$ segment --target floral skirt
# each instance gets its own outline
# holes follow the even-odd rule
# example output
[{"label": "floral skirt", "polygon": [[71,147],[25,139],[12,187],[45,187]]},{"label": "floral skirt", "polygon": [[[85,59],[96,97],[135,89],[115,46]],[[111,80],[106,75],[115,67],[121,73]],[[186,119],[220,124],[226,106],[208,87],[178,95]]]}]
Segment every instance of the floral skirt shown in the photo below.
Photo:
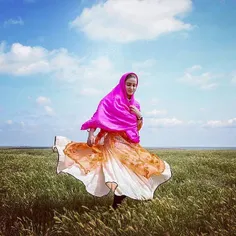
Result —
[{"label": "floral skirt", "polygon": [[157,187],[171,178],[171,173],[170,166],[156,155],[149,152],[138,144],[131,143],[123,132],[109,132],[101,131],[96,137],[95,145],[89,147],[85,142],[74,142],[63,136],[56,136],[55,139],[53,149],[58,152],[58,156],[57,173],[63,172],[71,175],[83,182],[88,193],[100,197],[108,194],[111,190],[117,195],[125,195],[131,198],[140,200],[153,199],[154,193]]}]

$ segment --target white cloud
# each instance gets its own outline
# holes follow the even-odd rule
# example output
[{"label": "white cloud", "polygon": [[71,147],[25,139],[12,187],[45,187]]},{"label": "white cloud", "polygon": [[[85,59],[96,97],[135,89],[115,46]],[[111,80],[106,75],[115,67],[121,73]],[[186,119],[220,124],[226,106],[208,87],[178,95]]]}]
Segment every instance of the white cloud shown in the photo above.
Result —
[{"label": "white cloud", "polygon": [[3,25],[4,27],[8,27],[10,25],[24,25],[24,22],[21,17],[18,17],[18,19],[9,19],[5,21],[4,21]]},{"label": "white cloud", "polygon": [[154,59],[148,59],[144,61],[136,62],[132,63],[132,66],[131,66],[133,70],[137,70],[148,69],[156,65],[157,61]]},{"label": "white cloud", "polygon": [[202,67],[199,65],[195,65],[190,68],[188,68],[186,69],[183,77],[179,79],[179,81],[193,86],[196,86],[202,89],[207,90],[213,89],[217,87],[218,85],[219,84],[215,82],[216,79],[222,76],[223,75],[215,75],[209,72],[200,73],[198,72],[202,70]]},{"label": "white cloud", "polygon": [[4,52],[6,45],[6,44],[3,40],[0,44],[0,54]]},{"label": "white cloud", "polygon": [[211,120],[204,124],[203,127],[208,128],[236,128],[236,118],[231,118],[233,119],[225,120]]},{"label": "white cloud", "polygon": [[[20,132],[25,131],[23,132],[31,133],[36,126],[37,128],[37,125],[35,124],[29,123],[29,124],[22,121],[18,122],[17,121],[15,122],[9,126],[10,125],[7,125],[2,127],[5,133],[6,132]],[[42,127],[41,128],[42,130]]]},{"label": "white cloud", "polygon": [[1,46],[3,50],[0,54],[0,74],[10,74],[16,76],[27,76],[37,74],[47,74],[63,82],[74,83],[78,83],[77,91],[80,86],[82,81],[84,86],[94,87],[107,85],[110,86],[114,81],[118,81],[121,75],[114,70],[113,64],[109,58],[105,56],[102,56],[92,60],[87,63],[83,63],[84,59],[81,59],[74,55],[69,53],[65,48],[49,51],[47,49],[40,47],[35,47],[25,46],[19,43],[12,44],[10,51],[6,52],[4,44],[2,42]]},{"label": "white cloud", "polygon": [[160,110],[154,109],[154,110],[147,112],[146,111],[146,116],[149,117],[153,118],[159,116],[166,115],[167,113],[167,111],[165,110]]},{"label": "white cloud", "polygon": [[0,73],[7,74],[12,74],[17,76],[26,75],[30,75],[40,73],[48,73],[50,70],[50,68],[47,57],[48,57],[49,53],[47,50],[41,47],[36,47],[24,46],[19,43],[14,43],[11,47],[10,51],[5,53],[4,50],[0,55]]},{"label": "white cloud", "polygon": [[[44,107],[43,107],[46,112],[46,114],[50,116],[54,116],[55,114],[55,113],[52,107],[48,105],[51,104],[51,99],[47,97],[41,96],[39,96],[36,100],[37,104],[42,105],[44,105]],[[36,116],[32,117],[32,116],[31,114],[31,118],[39,118]]]},{"label": "white cloud", "polygon": [[234,72],[232,72],[231,75],[231,82],[236,85],[236,71]]},{"label": "white cloud", "polygon": [[138,75],[139,79],[139,85],[144,86],[149,86],[151,85],[151,81],[154,81],[155,79],[154,75],[151,72],[152,68],[153,68],[156,66],[157,62],[155,59],[146,59],[148,60],[141,61],[137,61],[132,63],[131,67],[133,72],[134,72]]},{"label": "white cloud", "polygon": [[191,120],[186,123],[189,125],[199,125],[203,124],[203,121],[201,120],[196,120],[198,121],[192,120]]},{"label": "white cloud", "polygon": [[70,24],[70,27],[83,32],[90,38],[96,40],[107,40],[124,43],[140,40],[152,40],[160,36],[160,35],[172,32],[192,29],[191,25],[186,23],[182,20],[185,14],[191,11],[192,7],[192,0],[164,0],[166,1],[148,0],[143,1],[137,0],[108,0],[103,3],[99,3],[89,8],[84,9],[80,16],[76,17]]},{"label": "white cloud", "polygon": [[50,98],[45,97],[41,96],[39,96],[36,100],[36,101],[39,105],[50,104],[51,102]]},{"label": "white cloud", "polygon": [[14,123],[13,122],[12,120],[7,120],[6,123],[10,125]]},{"label": "white cloud", "polygon": [[104,56],[102,56],[90,61],[89,63],[85,65],[81,65],[78,69],[77,74],[77,78],[81,81],[83,81],[83,84],[87,86],[90,85],[91,87],[91,85],[95,88],[97,88],[97,86],[103,86],[101,87],[107,86],[107,83],[117,81],[120,79],[121,74],[116,72],[113,66],[113,64],[109,58]]},{"label": "white cloud", "polygon": [[82,77],[81,71],[82,69],[81,60],[77,57],[73,55],[70,55],[66,49],[58,49],[60,50],[55,50],[50,53],[51,54],[52,54],[51,58],[49,60],[50,69],[53,74],[53,76],[60,80],[71,82],[73,82],[77,80],[81,80],[81,75]]},{"label": "white cloud", "polygon": [[146,124],[147,122],[148,127],[153,128],[174,127],[178,126],[183,124],[184,122],[173,117],[174,118],[163,118],[159,119],[155,118],[147,119]]},{"label": "white cloud", "polygon": [[94,96],[103,94],[102,93],[102,91],[94,88],[83,88],[80,92],[81,95],[90,96]]},{"label": "white cloud", "polygon": [[55,115],[55,113],[53,109],[54,108],[52,108],[49,106],[44,106],[44,108],[47,114],[51,116]]},{"label": "white cloud", "polygon": [[150,105],[154,106],[158,104],[159,103],[159,99],[155,98],[152,98],[149,102]]},{"label": "white cloud", "polygon": [[194,65],[190,68],[188,68],[187,67],[186,72],[190,72],[188,73],[196,71],[203,69],[202,68],[200,65]]}]

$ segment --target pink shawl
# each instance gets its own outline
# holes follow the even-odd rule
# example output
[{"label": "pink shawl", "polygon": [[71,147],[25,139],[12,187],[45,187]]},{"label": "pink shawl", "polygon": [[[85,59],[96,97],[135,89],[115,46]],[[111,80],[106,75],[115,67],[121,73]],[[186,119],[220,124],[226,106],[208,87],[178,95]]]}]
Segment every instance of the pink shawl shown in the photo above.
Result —
[{"label": "pink shawl", "polygon": [[132,95],[130,102],[127,98],[125,86],[125,81],[126,77],[130,74],[134,74],[138,81],[138,77],[134,72],[130,72],[123,75],[120,80],[119,84],[108,94],[101,100],[96,111],[90,120],[89,120],[82,125],[81,130],[85,130],[91,128],[99,128],[108,131],[125,131],[130,140],[135,143],[139,143],[140,140],[137,125],[137,120],[136,115],[130,112],[129,106],[132,105],[136,106],[140,111],[140,106],[138,102],[134,99],[134,95]]}]

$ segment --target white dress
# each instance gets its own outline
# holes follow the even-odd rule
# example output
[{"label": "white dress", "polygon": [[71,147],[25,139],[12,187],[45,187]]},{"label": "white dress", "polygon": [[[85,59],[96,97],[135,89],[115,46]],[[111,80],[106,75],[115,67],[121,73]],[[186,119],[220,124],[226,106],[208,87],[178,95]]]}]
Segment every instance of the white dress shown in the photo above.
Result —
[{"label": "white dress", "polygon": [[104,132],[102,134],[97,136],[96,144],[92,148],[81,142],[75,142],[63,136],[56,136],[54,142],[53,150],[58,152],[58,156],[57,173],[64,172],[73,176],[84,184],[88,193],[100,197],[108,194],[111,190],[108,184],[110,182],[115,182],[116,186],[114,193],[119,196],[121,195],[125,195],[133,199],[144,200],[153,199],[155,190],[158,186],[171,178],[171,172],[169,164],[167,162],[163,161],[156,155],[149,152],[138,144],[130,143],[123,133],[108,132],[110,133]]}]

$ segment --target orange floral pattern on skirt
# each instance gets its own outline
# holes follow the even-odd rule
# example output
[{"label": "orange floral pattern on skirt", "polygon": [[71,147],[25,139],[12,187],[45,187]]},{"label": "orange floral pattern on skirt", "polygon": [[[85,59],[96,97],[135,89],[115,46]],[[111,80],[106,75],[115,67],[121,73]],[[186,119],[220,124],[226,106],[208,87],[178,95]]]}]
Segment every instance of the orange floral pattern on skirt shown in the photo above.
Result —
[{"label": "orange floral pattern on skirt", "polygon": [[143,177],[149,178],[153,175],[160,175],[165,169],[165,165],[163,161],[155,154],[151,153],[139,145],[140,144],[131,143],[128,138],[124,132],[108,132],[101,130],[96,137],[95,144],[91,148],[85,143],[73,142],[73,141],[67,144],[64,150],[64,154],[76,162],[86,175],[90,171],[95,169],[100,166],[110,158],[116,158],[125,166],[131,170],[138,175],[145,176]]}]

